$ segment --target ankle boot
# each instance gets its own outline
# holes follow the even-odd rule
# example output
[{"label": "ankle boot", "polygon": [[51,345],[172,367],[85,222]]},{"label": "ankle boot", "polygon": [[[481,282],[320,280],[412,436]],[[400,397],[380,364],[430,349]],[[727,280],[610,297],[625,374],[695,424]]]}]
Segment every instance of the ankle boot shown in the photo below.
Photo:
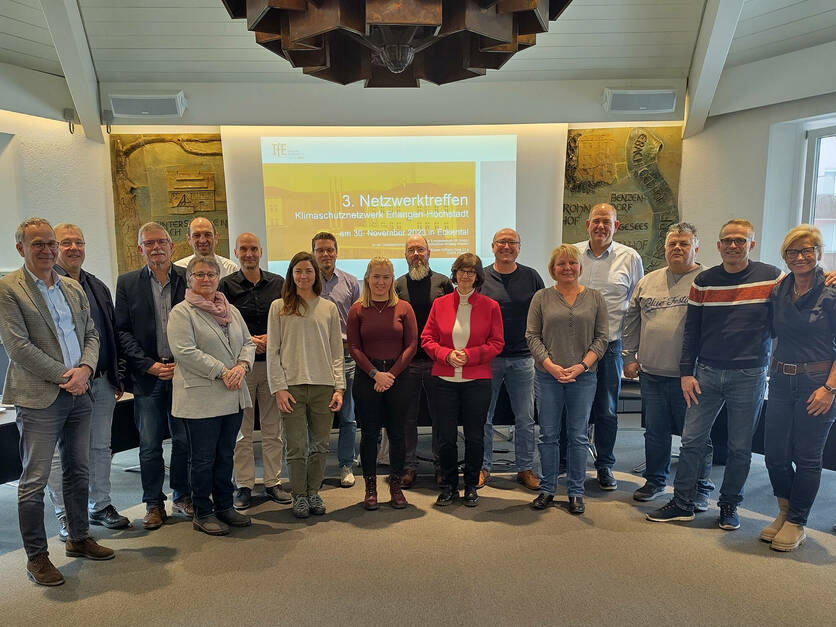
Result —
[{"label": "ankle boot", "polygon": [[805,530],[803,525],[793,523],[786,521],[775,536],[770,546],[774,550],[785,552],[792,551],[803,543],[806,538]]},{"label": "ankle boot", "polygon": [[782,498],[777,498],[779,509],[776,519],[768,526],[763,529],[760,535],[760,540],[771,543],[776,535],[785,523],[789,505],[788,499]]},{"label": "ankle boot", "polygon": [[399,475],[391,474],[389,480],[389,486],[391,498],[391,506],[396,509],[401,509],[406,508],[408,503],[403,494],[401,484],[401,479]]},{"label": "ankle boot", "polygon": [[364,476],[365,486],[365,497],[363,503],[365,510],[378,510],[377,485],[377,476]]}]

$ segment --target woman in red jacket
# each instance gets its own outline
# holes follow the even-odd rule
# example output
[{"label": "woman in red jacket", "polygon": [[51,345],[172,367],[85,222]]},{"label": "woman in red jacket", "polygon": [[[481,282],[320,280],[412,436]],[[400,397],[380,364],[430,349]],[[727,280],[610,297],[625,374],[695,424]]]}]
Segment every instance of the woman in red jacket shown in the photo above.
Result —
[{"label": "woman in red jacket", "polygon": [[483,455],[483,434],[491,393],[491,360],[500,353],[504,345],[502,320],[499,306],[496,301],[475,291],[484,281],[484,271],[479,257],[471,253],[465,253],[456,258],[451,271],[451,281],[458,286],[453,293],[435,299],[421,337],[423,350],[434,360],[432,372],[435,378],[433,394],[430,401],[439,440],[439,458],[442,477],[441,490],[436,502],[437,506],[447,506],[458,498],[457,441],[457,425],[460,418],[465,436],[464,505],[475,507],[478,501],[477,486]]}]

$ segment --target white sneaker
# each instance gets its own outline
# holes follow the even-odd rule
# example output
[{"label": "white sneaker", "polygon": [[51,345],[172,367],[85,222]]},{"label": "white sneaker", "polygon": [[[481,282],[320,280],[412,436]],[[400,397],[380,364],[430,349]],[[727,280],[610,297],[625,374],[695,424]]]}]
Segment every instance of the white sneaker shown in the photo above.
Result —
[{"label": "white sneaker", "polygon": [[355,486],[355,477],[352,471],[352,468],[348,466],[342,466],[340,469],[340,483],[342,487],[347,488]]}]

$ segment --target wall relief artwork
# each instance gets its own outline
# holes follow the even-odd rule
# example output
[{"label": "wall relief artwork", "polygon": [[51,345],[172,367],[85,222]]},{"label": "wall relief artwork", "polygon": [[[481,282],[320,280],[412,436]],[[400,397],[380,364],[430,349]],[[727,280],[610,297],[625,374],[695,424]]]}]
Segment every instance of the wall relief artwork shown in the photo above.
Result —
[{"label": "wall relief artwork", "polygon": [[157,221],[168,229],[175,245],[173,261],[189,255],[193,252],[186,241],[187,226],[192,217],[203,216],[212,221],[220,237],[217,253],[229,257],[229,242],[226,195],[220,134],[186,134],[180,135],[154,134],[111,134],[110,139],[117,251],[118,272],[123,273],[140,267],[145,263],[137,250],[137,236],[139,227],[147,221]]},{"label": "wall relief artwork", "polygon": [[572,243],[588,239],[585,223],[590,207],[602,202],[610,203],[617,209],[620,225],[614,240],[635,248],[642,256],[645,272],[665,266],[664,241],[668,227],[679,220],[678,195],[682,153],[681,126],[585,129],[570,129],[568,134],[563,211],[563,242]]}]

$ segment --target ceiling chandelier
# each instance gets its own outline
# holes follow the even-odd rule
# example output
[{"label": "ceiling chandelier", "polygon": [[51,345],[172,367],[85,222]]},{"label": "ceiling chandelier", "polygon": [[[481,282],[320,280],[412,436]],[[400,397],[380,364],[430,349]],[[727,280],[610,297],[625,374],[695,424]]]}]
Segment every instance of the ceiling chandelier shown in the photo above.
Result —
[{"label": "ceiling chandelier", "polygon": [[519,50],[535,45],[537,33],[548,31],[549,21],[557,19],[572,0],[222,0],[232,19],[247,19],[247,29],[254,32],[257,43],[285,59],[308,75],[342,84],[363,80],[365,87],[418,87],[420,79],[442,84],[484,75],[487,69],[499,69]]}]

